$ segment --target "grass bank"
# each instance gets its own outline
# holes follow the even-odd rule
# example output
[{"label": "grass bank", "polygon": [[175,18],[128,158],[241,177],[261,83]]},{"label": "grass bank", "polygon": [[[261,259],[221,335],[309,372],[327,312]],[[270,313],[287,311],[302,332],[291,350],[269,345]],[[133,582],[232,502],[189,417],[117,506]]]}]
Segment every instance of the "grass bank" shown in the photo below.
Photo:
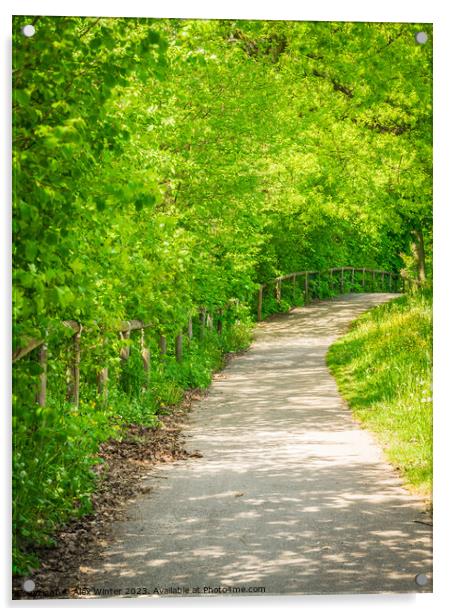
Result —
[{"label": "grass bank", "polygon": [[383,447],[388,459],[400,473],[411,490],[430,500],[432,491],[432,294],[428,291],[404,296],[389,303],[375,308],[360,316],[352,325],[348,333],[331,346],[327,358],[328,365],[338,384],[340,392],[349,404],[355,416],[363,426],[373,432]]}]

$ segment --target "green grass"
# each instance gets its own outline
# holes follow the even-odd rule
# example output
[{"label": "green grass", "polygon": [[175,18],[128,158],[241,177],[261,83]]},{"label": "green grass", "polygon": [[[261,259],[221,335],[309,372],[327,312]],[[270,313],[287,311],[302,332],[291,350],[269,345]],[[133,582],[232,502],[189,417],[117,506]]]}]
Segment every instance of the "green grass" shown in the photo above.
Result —
[{"label": "green grass", "polygon": [[383,447],[387,458],[401,474],[410,489],[430,500],[432,489],[432,293],[426,291],[411,295],[403,296],[389,303],[370,310],[355,321],[347,334],[331,346],[327,357],[328,365],[338,384],[340,392],[349,404],[355,416],[363,426],[373,432]]}]

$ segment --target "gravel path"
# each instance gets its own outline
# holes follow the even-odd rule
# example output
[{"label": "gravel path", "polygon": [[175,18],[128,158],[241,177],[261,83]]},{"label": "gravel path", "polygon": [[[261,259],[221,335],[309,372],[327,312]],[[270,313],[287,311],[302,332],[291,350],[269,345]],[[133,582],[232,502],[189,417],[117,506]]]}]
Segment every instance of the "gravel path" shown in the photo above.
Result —
[{"label": "gravel path", "polygon": [[[92,594],[129,596],[144,593],[212,595],[220,588],[227,596],[244,593],[289,594],[409,592],[432,592],[431,573],[432,528],[423,522],[422,501],[408,494],[371,435],[358,426],[340,395],[324,361],[328,347],[359,313],[395,296],[388,294],[347,295],[299,309],[258,325],[254,344],[247,353],[234,359],[215,379],[207,397],[194,406],[187,428],[187,448],[201,451],[202,457],[179,461],[171,465],[157,466],[145,481],[149,491],[130,504],[127,521],[116,522],[112,539],[97,562],[86,569],[84,581]],[[428,580],[424,586],[417,585],[415,576],[426,573]]]}]

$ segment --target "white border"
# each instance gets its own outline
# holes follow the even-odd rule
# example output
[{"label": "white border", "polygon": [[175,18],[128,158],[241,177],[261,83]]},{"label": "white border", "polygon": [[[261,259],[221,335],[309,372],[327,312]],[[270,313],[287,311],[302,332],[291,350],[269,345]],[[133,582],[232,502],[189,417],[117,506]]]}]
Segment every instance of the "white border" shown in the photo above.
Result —
[{"label": "white border", "polygon": [[[222,3],[204,0],[165,0],[161,2],[129,0],[125,2],[92,0],[67,1],[43,0],[18,0],[2,4],[0,18],[2,60],[0,64],[1,104],[3,108],[2,147],[0,151],[1,185],[4,189],[1,231],[0,269],[2,285],[1,307],[2,323],[2,350],[0,361],[0,371],[5,413],[4,426],[9,415],[10,370],[9,366],[10,316],[9,304],[10,300],[10,208],[10,20],[12,14],[83,15],[214,18],[290,19],[328,21],[393,21],[434,23],[434,250],[435,282],[434,401],[435,405],[434,448],[434,593],[415,595],[356,595],[350,596],[276,597],[233,599],[233,610],[247,612],[253,609],[264,614],[279,609],[287,612],[325,614],[370,614],[407,612],[411,615],[424,616],[425,610],[434,610],[450,603],[448,589],[451,582],[450,499],[449,483],[451,422],[447,383],[450,379],[450,335],[451,310],[450,302],[451,276],[449,272],[451,236],[450,229],[451,214],[446,215],[451,206],[449,182],[451,160],[450,145],[451,76],[449,72],[449,60],[451,56],[451,20],[447,0],[379,0],[371,4],[363,0],[286,0],[268,1],[232,0]],[[200,600],[129,601],[124,600],[69,602],[53,601],[10,603],[10,587],[9,524],[4,527],[3,589],[2,604],[8,609],[47,611],[50,606],[89,611],[94,610],[140,608],[169,611],[177,610],[187,614],[212,609],[219,614],[229,612],[232,607],[226,599]],[[9,519],[9,459],[3,465],[2,489],[4,513],[2,520]],[[3,428],[1,435],[4,453],[9,451],[9,432]]]},{"label": "white border", "polygon": [[52,0],[18,0],[10,3],[15,14],[78,15],[93,16],[120,16],[166,17],[267,19],[337,21],[386,21],[431,22],[443,12],[443,7],[434,0],[427,2],[416,0],[405,1],[381,0],[371,5],[367,2],[354,0],[343,0],[339,2],[332,0],[303,1],[289,0],[228,0],[224,3],[205,0],[166,0],[162,2],[138,0],[128,0],[124,2],[101,0],[81,0],[77,2]]}]

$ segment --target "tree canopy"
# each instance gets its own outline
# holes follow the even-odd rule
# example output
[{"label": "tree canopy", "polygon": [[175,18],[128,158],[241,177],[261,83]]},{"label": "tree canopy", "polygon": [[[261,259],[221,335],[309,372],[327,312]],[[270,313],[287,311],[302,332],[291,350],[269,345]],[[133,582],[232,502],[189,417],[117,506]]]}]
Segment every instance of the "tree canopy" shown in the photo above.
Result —
[{"label": "tree canopy", "polygon": [[[413,232],[421,232],[430,251],[431,229],[431,27],[425,24],[333,23],[86,18],[16,17],[14,21],[14,116],[13,153],[14,175],[14,314],[16,346],[25,336],[42,334],[58,318],[105,322],[120,318],[147,318],[176,330],[196,305],[220,306],[232,297],[249,302],[258,283],[276,275],[302,269],[345,265],[374,266],[400,270],[403,254],[408,254]],[[25,23],[35,23],[36,35],[26,39],[20,29]],[[430,36],[427,45],[416,44],[414,35],[420,28]]]}]

